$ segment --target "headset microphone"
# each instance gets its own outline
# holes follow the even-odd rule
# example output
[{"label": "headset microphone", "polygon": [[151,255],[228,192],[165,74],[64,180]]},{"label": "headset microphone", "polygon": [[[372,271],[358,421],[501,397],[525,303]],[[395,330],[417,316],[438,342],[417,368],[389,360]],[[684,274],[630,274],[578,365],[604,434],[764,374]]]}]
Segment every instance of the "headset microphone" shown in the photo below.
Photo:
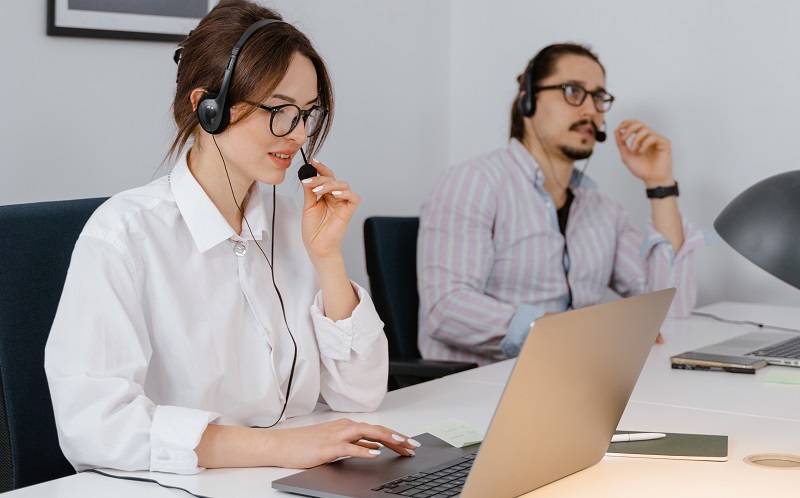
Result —
[{"label": "headset microphone", "polygon": [[605,130],[606,126],[604,121],[601,129],[595,131],[595,140],[600,143],[604,142],[607,138],[607,134]]},{"label": "headset microphone", "polygon": [[308,161],[302,149],[300,151],[304,161],[304,164],[299,167],[298,173],[298,177],[301,181],[318,175],[317,171]]}]

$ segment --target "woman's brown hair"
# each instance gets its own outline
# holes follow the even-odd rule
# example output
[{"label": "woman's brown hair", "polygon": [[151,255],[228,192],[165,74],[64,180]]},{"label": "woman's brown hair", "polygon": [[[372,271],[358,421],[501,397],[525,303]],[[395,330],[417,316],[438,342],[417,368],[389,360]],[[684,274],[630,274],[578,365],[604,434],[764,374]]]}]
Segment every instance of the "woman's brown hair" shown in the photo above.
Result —
[{"label": "woman's brown hair", "polygon": [[[210,92],[218,91],[234,45],[249,26],[262,19],[283,19],[276,12],[246,0],[222,0],[205,16],[187,38],[180,43],[176,57],[178,65],[176,90],[172,108],[178,131],[168,153],[168,157],[181,152],[191,137],[198,132],[199,121],[190,101],[192,90],[203,87]],[[311,60],[317,72],[319,104],[329,111],[319,132],[308,140],[307,151],[311,157],[326,139],[333,116],[333,92],[329,74],[323,60],[306,36],[289,23],[279,22],[266,25],[254,32],[240,52],[226,100],[230,106],[243,101],[260,102],[268,98],[285,75],[293,56],[298,53]],[[258,109],[252,106],[232,120],[231,126]]]}]

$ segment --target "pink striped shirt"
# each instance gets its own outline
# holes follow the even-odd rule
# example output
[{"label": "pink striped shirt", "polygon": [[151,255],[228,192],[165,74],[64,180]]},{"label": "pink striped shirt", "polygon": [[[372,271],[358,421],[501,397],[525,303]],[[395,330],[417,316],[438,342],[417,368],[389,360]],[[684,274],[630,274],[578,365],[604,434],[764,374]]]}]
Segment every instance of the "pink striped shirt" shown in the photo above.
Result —
[{"label": "pink striped shirt", "polygon": [[[532,322],[547,312],[565,312],[571,288],[574,308],[600,303],[608,287],[624,297],[675,286],[678,290],[670,315],[683,316],[695,307],[697,292],[691,252],[706,244],[705,234],[684,221],[684,244],[676,255],[667,239],[649,226],[645,235],[631,224],[621,205],[600,193],[587,176],[578,185],[575,173],[570,184],[575,196],[570,210],[565,239],[560,232],[555,206],[543,186],[544,176],[529,151],[514,138],[507,147],[450,168],[440,178],[421,209],[417,265],[420,301],[419,346],[424,358],[469,361],[485,364],[517,355]],[[569,288],[564,275],[568,267]]]}]

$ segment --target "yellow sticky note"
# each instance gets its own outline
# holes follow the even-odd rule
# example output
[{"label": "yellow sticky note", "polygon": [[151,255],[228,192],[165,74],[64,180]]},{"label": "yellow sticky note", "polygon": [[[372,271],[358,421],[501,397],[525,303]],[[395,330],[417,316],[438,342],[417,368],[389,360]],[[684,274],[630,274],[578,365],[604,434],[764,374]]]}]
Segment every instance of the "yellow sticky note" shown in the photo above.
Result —
[{"label": "yellow sticky note", "polygon": [[800,372],[783,369],[772,369],[763,379],[764,382],[790,384],[800,384]]},{"label": "yellow sticky note", "polygon": [[455,447],[459,448],[479,443],[483,440],[483,434],[473,427],[466,423],[457,419],[452,418],[447,420],[440,422],[426,429],[427,432],[446,442]]}]

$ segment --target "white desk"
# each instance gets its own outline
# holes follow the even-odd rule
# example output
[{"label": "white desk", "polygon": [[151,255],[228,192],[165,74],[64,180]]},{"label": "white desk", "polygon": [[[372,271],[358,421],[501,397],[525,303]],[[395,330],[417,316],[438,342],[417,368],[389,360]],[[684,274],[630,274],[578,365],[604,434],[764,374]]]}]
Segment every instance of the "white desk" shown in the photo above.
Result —
[{"label": "white desk", "polygon": [[[696,433],[727,434],[730,442],[728,463],[606,457],[599,464],[539,489],[525,496],[540,497],[609,496],[617,497],[734,496],[789,496],[800,487],[800,470],[758,468],[743,462],[743,457],[757,453],[783,453],[800,454],[800,386],[763,383],[764,370],[787,367],[768,367],[754,375],[695,371],[671,370],[668,361],[670,355],[750,330],[744,326],[730,325],[704,318],[668,320],[664,327],[666,344],[654,347],[620,423],[620,429]],[[508,361],[389,393],[377,413],[349,414],[350,418],[388,426],[410,435],[421,433],[429,424],[451,417],[457,417],[483,430],[487,427],[513,363]],[[195,476],[180,476],[165,474],[133,473],[216,498],[231,497],[296,496],[272,491],[270,481],[294,472],[285,468],[209,470]],[[8,498],[73,497],[174,497],[187,495],[148,484],[115,480],[92,474],[81,474],[11,492]],[[727,318],[755,320],[800,329],[800,309],[721,303],[706,310]],[[340,418],[342,414],[323,411],[282,423],[280,427],[292,427]]]},{"label": "white desk", "polygon": [[[751,325],[732,325],[701,316],[685,319],[667,319],[663,328],[665,343],[653,347],[630,400],[683,407],[696,408],[731,413],[800,421],[800,385],[768,383],[763,380],[771,371],[780,370],[800,374],[800,368],[770,366],[751,374],[737,374],[722,372],[681,370],[671,369],[669,360],[671,356],[759,329]],[[777,326],[800,329],[800,308],[725,302],[697,309],[726,319],[755,321]],[[460,373],[453,377],[465,380],[504,385],[510,373],[514,359],[478,369]],[[574,368],[565,362],[564,369]]]}]

